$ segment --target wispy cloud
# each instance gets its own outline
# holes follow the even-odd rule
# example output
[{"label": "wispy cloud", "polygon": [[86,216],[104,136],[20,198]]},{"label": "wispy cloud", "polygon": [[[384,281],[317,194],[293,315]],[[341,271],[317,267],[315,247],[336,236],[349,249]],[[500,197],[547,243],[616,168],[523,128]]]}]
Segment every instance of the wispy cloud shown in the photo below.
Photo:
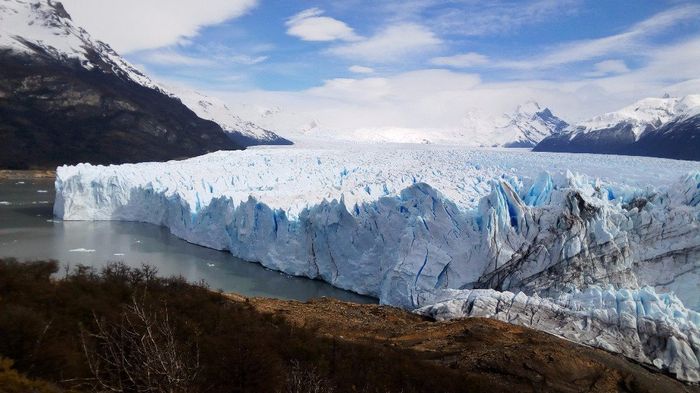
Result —
[{"label": "wispy cloud", "polygon": [[436,57],[430,60],[430,63],[434,65],[454,67],[455,68],[468,68],[487,64],[489,60],[487,56],[473,52],[469,52],[467,53],[441,57]]},{"label": "wispy cloud", "polygon": [[347,69],[351,72],[359,74],[370,74],[375,72],[376,71],[372,68],[364,66],[356,65],[352,65]]},{"label": "wispy cloud", "polygon": [[[214,48],[208,47],[191,46],[187,47],[176,47],[142,51],[135,55],[139,62],[143,62],[147,64],[156,65],[219,68],[236,65],[243,66],[252,66],[266,61],[269,57],[265,55],[256,55],[242,54],[223,47]],[[182,51],[189,48],[188,52]],[[202,55],[203,52],[207,54]]]},{"label": "wispy cloud", "polygon": [[594,70],[585,74],[586,76],[591,77],[597,77],[610,75],[615,74],[622,74],[631,71],[623,60],[606,60],[594,64]]},{"label": "wispy cloud", "polygon": [[473,36],[479,36],[498,35],[512,33],[524,27],[548,21],[554,17],[560,18],[564,16],[575,14],[583,0],[494,0],[490,1],[464,0],[443,1],[435,0],[401,0],[385,2],[385,9],[399,19],[406,20],[424,19],[438,32],[452,35]]},{"label": "wispy cloud", "polygon": [[185,55],[172,50],[156,50],[154,51],[150,51],[141,56],[140,60],[150,64],[167,65],[201,66],[210,66],[216,63],[213,60],[205,58]]},{"label": "wispy cloud", "polygon": [[352,41],[361,38],[355,34],[354,30],[342,21],[326,16],[322,16],[324,12],[318,8],[311,8],[300,12],[288,19],[286,23],[287,28],[287,34],[294,36],[306,41],[330,41],[339,40]]},{"label": "wispy cloud", "polygon": [[584,40],[562,44],[542,55],[522,60],[498,62],[497,66],[505,68],[520,69],[544,69],[562,65],[591,60],[610,55],[629,54],[644,55],[643,49],[649,46],[647,40],[682,22],[700,19],[700,5],[683,5],[657,14],[643,21],[636,24],[629,29],[621,33],[596,39]]},{"label": "wispy cloud", "polygon": [[442,44],[442,40],[425,26],[413,23],[405,23],[388,26],[371,37],[354,42],[340,45],[330,48],[328,52],[335,55],[355,60],[355,59],[378,63],[399,62],[409,55],[434,50]]},{"label": "wispy cloud", "polygon": [[261,56],[239,55],[234,55],[229,58],[230,61],[237,64],[246,65],[253,65],[261,63],[265,61],[270,57],[266,56]]}]

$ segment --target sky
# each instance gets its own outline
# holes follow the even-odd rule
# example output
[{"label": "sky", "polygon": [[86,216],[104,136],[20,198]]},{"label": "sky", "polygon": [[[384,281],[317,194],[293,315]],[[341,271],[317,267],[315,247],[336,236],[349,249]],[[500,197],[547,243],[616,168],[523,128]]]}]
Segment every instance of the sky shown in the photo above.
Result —
[{"label": "sky", "polygon": [[700,94],[700,1],[650,0],[587,1],[583,0],[484,0],[351,0],[335,1],[313,0],[146,0],[63,0],[68,12],[95,37],[108,43],[131,62],[158,81],[197,90],[223,99],[232,105],[274,106],[338,128],[379,127],[429,128],[454,126],[470,111],[508,112],[524,101],[535,100],[571,122],[620,108],[646,96]]}]

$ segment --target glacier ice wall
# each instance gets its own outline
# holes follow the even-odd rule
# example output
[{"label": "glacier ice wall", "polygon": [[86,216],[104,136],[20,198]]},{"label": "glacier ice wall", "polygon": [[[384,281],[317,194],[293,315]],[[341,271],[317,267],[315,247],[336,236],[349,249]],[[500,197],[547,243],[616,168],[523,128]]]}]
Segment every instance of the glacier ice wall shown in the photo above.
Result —
[{"label": "glacier ice wall", "polygon": [[[444,310],[444,293],[452,293],[458,305],[464,292],[484,303],[522,291],[519,300],[548,299],[531,307],[547,309],[535,327],[664,367],[685,380],[698,380],[698,316],[684,307],[697,309],[700,305],[700,172],[679,176],[689,168],[664,160],[636,160],[616,168],[618,179],[600,181],[602,167],[577,165],[585,174],[575,175],[555,167],[552,175],[541,170],[553,167],[542,155],[497,152],[419,151],[377,152],[355,156],[329,151],[281,149],[214,154],[180,162],[94,167],[87,164],[57,169],[55,214],[67,220],[132,220],[166,226],[177,236],[197,244],[231,252],[238,257],[291,274],[323,279],[335,286],[378,297],[384,303],[447,317],[476,315],[456,306]],[[611,287],[621,291],[674,292],[676,297],[660,295],[659,305],[671,299],[677,313],[646,313],[640,323],[638,307],[622,312],[616,307],[617,322],[611,317],[594,319],[599,327],[586,329],[598,306],[561,300],[594,286]],[[627,174],[639,172],[639,162],[677,179],[655,187],[638,188]],[[521,325],[530,311],[517,307],[506,314],[522,316],[508,319]],[[584,330],[579,336],[566,335],[553,328],[562,324]],[[609,329],[609,337],[597,342],[587,332]],[[500,307],[482,315],[501,318]],[[648,320],[654,322],[654,335],[647,332]],[[629,313],[636,322],[622,324]],[[567,164],[566,155],[556,159]]]},{"label": "glacier ice wall", "polygon": [[435,297],[436,303],[414,310],[419,314],[442,320],[464,317],[486,317],[545,331],[577,342],[612,351],[671,372],[681,380],[696,381],[700,380],[700,366],[698,359],[700,336],[700,314],[685,308],[679,299],[670,294],[657,294],[653,288],[647,287],[637,290],[605,288],[593,286],[580,291],[560,295],[556,298],[543,298],[535,294],[529,297],[522,292],[515,294],[508,291],[500,292],[490,289],[460,290],[447,290]]}]

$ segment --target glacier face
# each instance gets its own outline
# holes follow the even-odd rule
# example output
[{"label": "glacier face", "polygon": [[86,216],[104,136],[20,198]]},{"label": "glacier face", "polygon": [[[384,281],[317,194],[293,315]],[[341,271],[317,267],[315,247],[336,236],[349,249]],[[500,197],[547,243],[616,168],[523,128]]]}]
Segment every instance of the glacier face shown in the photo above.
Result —
[{"label": "glacier face", "polygon": [[[341,288],[378,297],[381,301],[443,318],[480,315],[510,320],[621,353],[666,368],[683,380],[698,380],[699,336],[697,310],[700,304],[700,174],[695,163],[643,158],[528,153],[519,151],[451,149],[443,147],[367,146],[341,149],[266,148],[237,152],[219,152],[183,161],[119,165],[62,167],[57,170],[55,214],[66,220],[132,220],[167,226],[176,235],[194,243],[215,248],[287,273],[322,279]],[[592,288],[600,288],[601,299],[613,296],[633,299],[631,306],[590,301]],[[510,306],[474,313],[473,300]],[[653,300],[642,315],[635,296]],[[536,322],[526,322],[531,307],[541,311]],[[562,325],[582,331],[579,335],[558,332]],[[610,334],[597,341],[594,336],[605,329]]]}]

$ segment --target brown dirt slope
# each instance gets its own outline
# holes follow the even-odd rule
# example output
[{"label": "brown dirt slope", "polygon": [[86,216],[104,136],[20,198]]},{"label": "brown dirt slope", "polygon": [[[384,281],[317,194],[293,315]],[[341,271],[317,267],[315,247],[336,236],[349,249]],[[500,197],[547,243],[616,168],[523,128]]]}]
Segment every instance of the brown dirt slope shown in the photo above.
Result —
[{"label": "brown dirt slope", "polygon": [[228,296],[235,301],[251,303],[259,311],[279,315],[295,325],[314,328],[320,335],[358,343],[396,347],[415,351],[415,358],[462,371],[479,386],[492,386],[489,391],[524,392],[700,392],[700,387],[683,384],[664,374],[604,351],[576,344],[542,332],[489,319],[476,318],[444,322],[436,322],[402,310],[386,306],[353,304],[325,298],[310,301],[306,303],[266,298],[245,298],[235,295]]}]

